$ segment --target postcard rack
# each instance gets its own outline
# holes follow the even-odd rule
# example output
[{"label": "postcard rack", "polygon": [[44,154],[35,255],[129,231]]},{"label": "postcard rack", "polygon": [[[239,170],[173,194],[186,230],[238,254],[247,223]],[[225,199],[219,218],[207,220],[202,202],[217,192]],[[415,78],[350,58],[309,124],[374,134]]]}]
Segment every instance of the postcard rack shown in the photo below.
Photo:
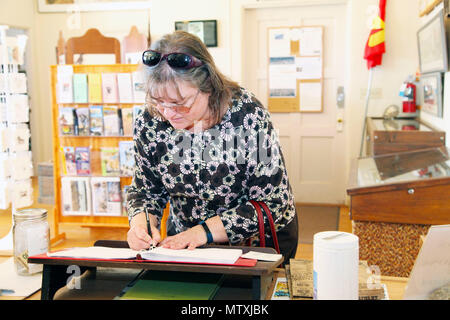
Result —
[{"label": "postcard rack", "polygon": [[143,109],[145,93],[142,79],[137,64],[116,64],[114,65],[65,65],[51,66],[53,148],[55,201],[54,234],[56,239],[65,239],[65,234],[59,232],[59,226],[66,225],[94,228],[129,228],[124,199],[127,187],[131,184],[134,165],[134,152],[132,134],[134,119]]},{"label": "postcard rack", "polygon": [[[33,206],[33,190],[31,178],[33,174],[32,154],[30,140],[31,133],[30,128],[30,110],[27,81],[27,66],[25,59],[26,44],[28,37],[25,30],[13,28],[5,25],[0,25],[0,213],[11,214],[11,219],[17,209]],[[0,239],[0,251],[10,255],[13,248],[12,223],[9,232],[6,236]]]}]

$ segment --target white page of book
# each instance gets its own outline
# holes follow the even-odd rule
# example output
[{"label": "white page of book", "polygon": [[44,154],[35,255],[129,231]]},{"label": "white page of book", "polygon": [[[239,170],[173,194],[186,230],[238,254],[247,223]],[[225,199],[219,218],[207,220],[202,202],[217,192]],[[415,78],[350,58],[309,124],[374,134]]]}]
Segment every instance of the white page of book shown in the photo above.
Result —
[{"label": "white page of book", "polygon": [[209,263],[222,264],[234,264],[242,254],[242,250],[240,249],[205,248],[185,249],[177,250],[160,247],[157,247],[148,251],[144,251],[140,253],[141,257],[146,260],[158,261],[179,262]]},{"label": "white page of book", "polygon": [[98,246],[94,246],[92,247],[77,247],[60,251],[54,252],[49,252],[46,254],[50,257],[61,257],[74,258],[97,259],[134,259],[139,252],[128,248],[114,248]]}]

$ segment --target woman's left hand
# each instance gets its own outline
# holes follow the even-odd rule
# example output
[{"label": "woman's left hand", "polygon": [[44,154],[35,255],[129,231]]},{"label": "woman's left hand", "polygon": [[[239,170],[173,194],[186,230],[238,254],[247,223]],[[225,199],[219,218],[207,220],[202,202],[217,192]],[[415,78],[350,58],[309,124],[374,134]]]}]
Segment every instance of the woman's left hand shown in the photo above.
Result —
[{"label": "woman's left hand", "polygon": [[170,236],[161,241],[160,245],[165,248],[174,249],[179,250],[177,249],[182,249],[186,248],[191,249],[201,246],[207,243],[206,234],[201,226],[195,226],[185,231],[180,233],[173,236]]}]

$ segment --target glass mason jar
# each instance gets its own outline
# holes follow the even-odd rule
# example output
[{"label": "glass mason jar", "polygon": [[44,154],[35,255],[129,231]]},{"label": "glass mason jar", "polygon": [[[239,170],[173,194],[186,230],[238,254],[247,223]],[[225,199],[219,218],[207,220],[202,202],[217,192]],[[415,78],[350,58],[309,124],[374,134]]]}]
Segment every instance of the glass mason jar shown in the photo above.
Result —
[{"label": "glass mason jar", "polygon": [[42,264],[29,264],[27,260],[29,256],[31,256],[48,252],[50,241],[50,234],[49,225],[47,221],[47,210],[39,208],[32,208],[30,209],[17,210],[13,216],[14,221],[13,232],[14,261],[17,273],[20,275],[30,275],[42,271],[43,267]]}]

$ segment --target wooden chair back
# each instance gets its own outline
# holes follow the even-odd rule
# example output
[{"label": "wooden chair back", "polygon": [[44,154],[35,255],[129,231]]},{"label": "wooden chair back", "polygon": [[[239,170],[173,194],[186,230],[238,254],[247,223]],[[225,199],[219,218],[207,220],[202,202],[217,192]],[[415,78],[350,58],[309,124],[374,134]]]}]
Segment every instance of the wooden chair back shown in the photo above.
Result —
[{"label": "wooden chair back", "polygon": [[121,63],[121,56],[120,41],[115,38],[103,36],[98,29],[92,28],[87,31],[83,36],[70,38],[67,42],[66,49],[66,64],[74,64],[73,58],[74,54],[106,54],[110,53],[115,55],[116,63],[119,64]]},{"label": "wooden chair back", "polygon": [[136,26],[132,26],[129,34],[123,39],[122,46],[123,55],[122,58],[123,63],[129,63],[126,59],[127,52],[128,53],[141,53],[146,50],[149,46],[147,39],[145,35],[139,32]]}]

